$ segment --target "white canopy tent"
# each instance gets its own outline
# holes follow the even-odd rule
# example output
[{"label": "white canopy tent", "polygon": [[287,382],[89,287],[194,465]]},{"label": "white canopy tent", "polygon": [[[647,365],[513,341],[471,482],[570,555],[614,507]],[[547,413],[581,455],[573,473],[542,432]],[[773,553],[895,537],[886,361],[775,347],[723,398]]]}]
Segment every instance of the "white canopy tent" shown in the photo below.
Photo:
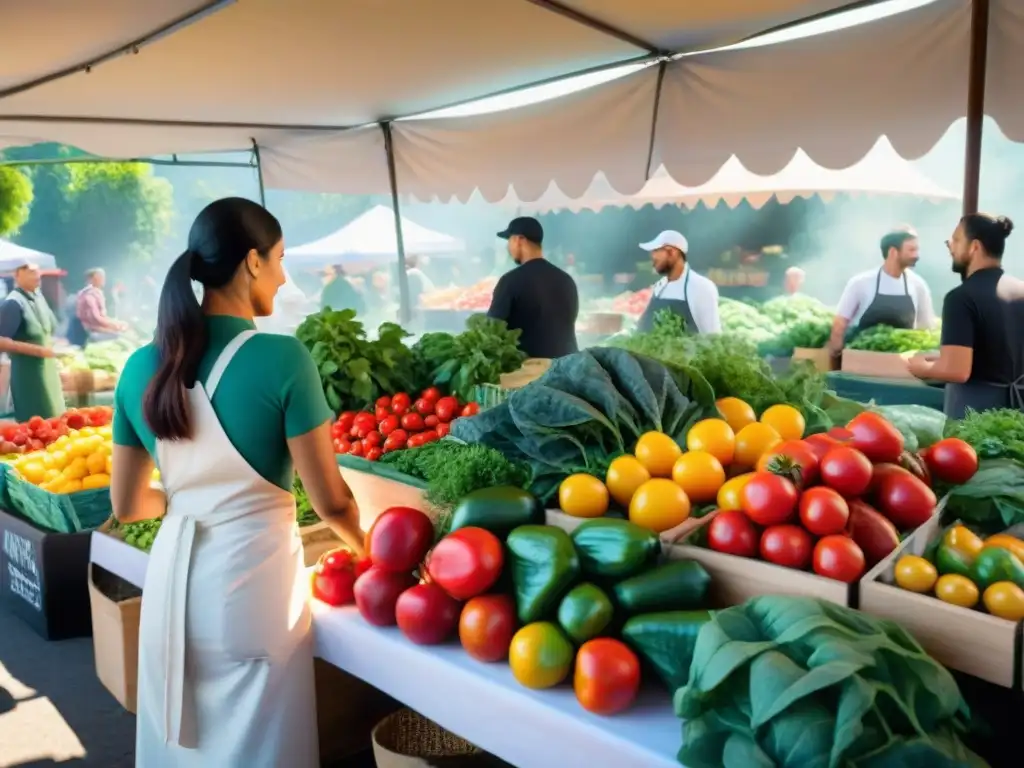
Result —
[{"label": "white canopy tent", "polygon": [[571,199],[553,183],[537,202],[525,204],[510,195],[502,203],[529,213],[547,213],[560,210],[579,211],[599,211],[607,207],[632,207],[677,205],[691,208],[700,203],[712,207],[723,201],[730,207],[735,207],[745,200],[756,210],[773,198],[784,204],[798,197],[819,196],[827,200],[838,194],[907,195],[938,201],[959,199],[959,195],[943,188],[900,157],[884,136],[863,159],[846,169],[832,170],[816,165],[803,150],[798,150],[788,165],[777,174],[761,176],[748,171],[736,156],[732,156],[712,179],[698,187],[686,187],[676,182],[662,166],[636,195],[621,195],[614,190],[603,175],[599,174],[583,197]]},{"label": "white canopy tent", "polygon": [[[391,263],[398,257],[398,247],[393,210],[384,206],[376,206],[334,233],[313,242],[287,249],[286,254],[290,266],[296,270],[354,263]],[[424,227],[403,217],[401,221],[405,253],[424,255],[455,254],[465,251],[465,244],[463,240]]]},{"label": "white canopy tent", "polygon": [[0,238],[0,273],[9,272],[28,263],[36,265],[42,269],[56,269],[56,261],[53,255],[20,246],[4,239]]}]

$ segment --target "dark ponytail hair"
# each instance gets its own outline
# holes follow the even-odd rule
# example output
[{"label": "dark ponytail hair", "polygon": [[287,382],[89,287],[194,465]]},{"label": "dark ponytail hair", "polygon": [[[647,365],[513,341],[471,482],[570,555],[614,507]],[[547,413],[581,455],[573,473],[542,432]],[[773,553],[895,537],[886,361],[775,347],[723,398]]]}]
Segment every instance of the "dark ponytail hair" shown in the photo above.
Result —
[{"label": "dark ponytail hair", "polygon": [[259,204],[243,198],[225,198],[211,203],[199,213],[189,232],[188,249],[172,263],[161,290],[154,343],[159,353],[159,366],[144,395],[144,417],[157,438],[167,440],[189,439],[192,434],[192,424],[186,391],[195,385],[199,365],[207,344],[205,320],[192,286],[193,279],[208,290],[222,288],[231,282],[248,253],[253,250],[264,257],[282,238],[281,226],[277,219]]},{"label": "dark ponytail hair", "polygon": [[991,257],[999,259],[1003,256],[1005,249],[1005,241],[1012,232],[1014,226],[1012,221],[1006,216],[994,216],[984,213],[977,212],[963,216],[961,221],[967,241],[977,240]]}]

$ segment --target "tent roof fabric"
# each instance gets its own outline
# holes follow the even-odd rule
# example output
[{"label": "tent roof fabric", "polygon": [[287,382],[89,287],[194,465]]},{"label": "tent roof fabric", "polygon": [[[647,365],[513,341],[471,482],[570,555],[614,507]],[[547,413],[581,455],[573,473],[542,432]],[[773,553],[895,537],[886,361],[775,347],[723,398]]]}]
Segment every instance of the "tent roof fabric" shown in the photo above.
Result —
[{"label": "tent roof fabric", "polygon": [[816,164],[800,149],[782,171],[769,176],[760,176],[752,173],[733,155],[707,183],[694,187],[685,187],[674,180],[662,166],[636,195],[620,195],[600,174],[583,195],[574,199],[562,192],[554,183],[536,203],[524,205],[512,196],[506,198],[502,205],[522,208],[525,212],[546,213],[559,210],[580,211],[598,211],[606,207],[631,207],[679,205],[691,208],[702,202],[711,207],[722,201],[732,208],[744,200],[758,209],[774,197],[784,204],[796,198],[818,195],[828,199],[839,193],[919,196],[935,201],[960,199],[957,194],[943,188],[900,157],[886,138],[882,138],[865,157],[850,167],[842,170],[827,169]]},{"label": "tent roof fabric", "polygon": [[[854,3],[850,0],[688,0],[636,0],[629,4],[608,0],[292,0],[149,0],[46,0],[4,8],[5,50],[0,72],[0,147],[55,141],[114,158],[260,147],[265,183],[272,187],[351,193],[382,193],[390,188],[380,127],[345,129],[394,118],[592,68],[636,60],[650,51],[700,50]],[[659,164],[688,187],[705,183],[734,153],[749,170],[764,176],[779,171],[800,147],[820,166],[849,167],[884,134],[903,157],[921,156],[966,109],[971,0],[935,0],[930,4],[864,25],[783,43],[686,55],[559,100],[507,112],[456,119],[398,120],[393,126],[397,181],[403,193],[466,199],[478,185],[486,200],[502,200],[512,183],[520,199],[538,198],[553,179],[566,192],[582,193],[600,169],[619,192],[637,192]],[[1019,0],[991,0],[987,109],[1009,138],[1024,140],[1024,106],[1012,85],[1024,65],[1024,11]]]},{"label": "tent roof fabric", "polygon": [[0,272],[6,272],[17,268],[27,263],[33,263],[43,269],[54,269],[56,265],[55,257],[49,254],[30,249],[0,238]]},{"label": "tent roof fabric", "polygon": [[[398,254],[393,210],[384,206],[376,206],[337,231],[321,239],[286,250],[286,256],[289,264],[296,268],[308,268],[364,260],[378,261],[389,260]],[[401,222],[405,252],[411,255],[421,255],[455,253],[465,251],[465,243],[459,239],[424,227],[403,217]]]}]

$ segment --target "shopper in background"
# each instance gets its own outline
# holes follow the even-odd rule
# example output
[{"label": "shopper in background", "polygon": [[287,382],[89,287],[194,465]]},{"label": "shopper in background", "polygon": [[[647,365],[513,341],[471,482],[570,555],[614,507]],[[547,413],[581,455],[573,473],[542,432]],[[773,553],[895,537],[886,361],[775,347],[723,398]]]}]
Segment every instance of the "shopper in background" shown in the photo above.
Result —
[{"label": "shopper in background", "polygon": [[943,305],[941,348],[938,354],[920,354],[908,360],[908,370],[919,378],[946,382],[944,411],[948,418],[961,419],[968,408],[978,411],[1000,408],[1012,408],[1024,411],[1024,282],[1005,273],[1002,264],[1006,240],[1014,228],[1007,217],[975,213],[963,216],[948,243],[953,271],[962,276],[964,282],[947,293]]},{"label": "shopper in background", "polygon": [[688,240],[678,231],[667,230],[660,233],[654,240],[638,245],[642,249],[650,252],[654,270],[663,277],[654,285],[651,299],[638,324],[640,330],[649,331],[653,326],[656,314],[664,309],[681,317],[688,333],[721,333],[718,303],[719,296],[717,287],[710,279],[695,272],[687,265]]},{"label": "shopper in background", "polygon": [[494,290],[488,316],[505,321],[510,329],[521,330],[519,348],[530,358],[558,358],[578,351],[575,328],[579,307],[577,286],[572,277],[545,259],[542,246],[544,233],[540,222],[530,217],[520,217],[512,220],[507,228],[496,235],[507,241],[507,251],[517,266],[500,277]]},{"label": "shopper in background", "polygon": [[784,274],[784,292],[786,296],[794,296],[800,293],[805,281],[806,275],[803,269],[794,266],[788,268]]},{"label": "shopper in background", "polygon": [[327,267],[324,271],[325,283],[321,293],[320,302],[321,309],[330,308],[334,310],[353,309],[359,317],[366,313],[366,304],[363,294],[349,281],[342,266],[338,265],[334,267]]},{"label": "shopper in background", "polygon": [[72,344],[84,347],[91,341],[101,341],[116,338],[128,328],[126,323],[108,317],[104,292],[106,280],[105,270],[97,268],[86,271],[86,286],[78,292],[75,302],[75,311],[68,324],[67,335],[68,341]]},{"label": "shopper in background", "polygon": [[836,355],[840,353],[846,342],[859,332],[878,325],[885,325],[900,329],[933,328],[936,320],[930,290],[926,282],[911,269],[919,261],[919,243],[916,231],[907,226],[901,226],[883,236],[880,243],[883,265],[877,270],[870,270],[857,274],[848,281],[838,304],[829,343],[830,350]]},{"label": "shopper in background", "polygon": [[[111,498],[116,519],[127,523],[157,512],[145,505],[156,458],[169,504],[150,556],[140,626],[136,764],[143,767],[318,766],[309,587],[295,515],[293,461],[316,511],[357,552],[363,548],[357,509],[337,469],[330,431],[332,417],[310,352],[293,336],[255,333],[254,318],[270,315],[284,278],[282,233],[278,221],[258,203],[231,197],[208,204],[191,226],[187,250],[172,265],[162,288],[155,342],[136,351],[125,366],[116,390]],[[192,280],[203,286],[202,306],[193,293]]]},{"label": "shopper in background", "polygon": [[34,416],[49,418],[61,415],[66,409],[60,377],[52,345],[57,319],[39,289],[41,277],[38,265],[24,264],[15,270],[15,286],[0,306],[0,351],[10,356],[10,390],[16,421],[25,422]]}]

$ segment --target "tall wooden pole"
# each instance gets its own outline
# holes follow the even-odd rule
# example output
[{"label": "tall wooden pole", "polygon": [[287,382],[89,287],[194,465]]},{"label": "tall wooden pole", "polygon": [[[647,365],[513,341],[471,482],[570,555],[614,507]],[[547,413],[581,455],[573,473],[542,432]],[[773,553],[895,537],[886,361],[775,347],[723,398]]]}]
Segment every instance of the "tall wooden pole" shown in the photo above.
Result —
[{"label": "tall wooden pole", "polygon": [[963,214],[969,214],[978,211],[981,162],[982,139],[985,104],[985,93],[987,62],[988,32],[990,12],[990,0],[973,0],[972,5],[967,113],[963,199]]}]

